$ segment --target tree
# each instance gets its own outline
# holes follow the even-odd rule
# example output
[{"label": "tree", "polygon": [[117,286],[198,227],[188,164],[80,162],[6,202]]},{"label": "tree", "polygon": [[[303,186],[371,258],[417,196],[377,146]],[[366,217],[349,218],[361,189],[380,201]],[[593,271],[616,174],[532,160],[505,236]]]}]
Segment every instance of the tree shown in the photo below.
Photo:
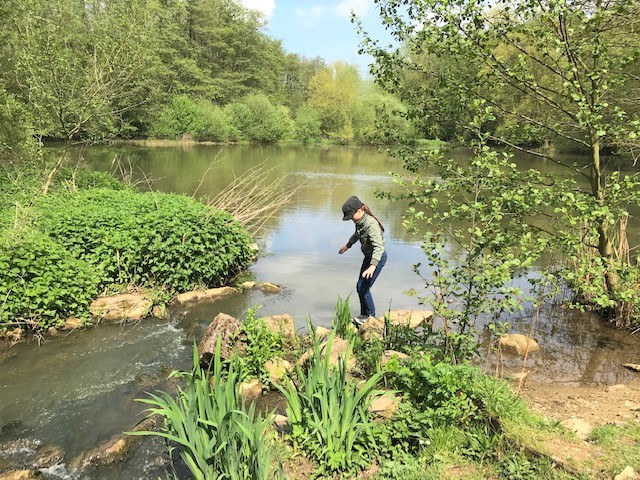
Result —
[{"label": "tree", "polygon": [[[490,139],[515,148],[525,149],[508,140],[508,129],[495,129],[495,119],[522,129],[531,129],[554,140],[561,139],[589,152],[588,173],[581,166],[565,165],[578,176],[586,177],[589,187],[573,186],[571,199],[558,192],[569,204],[556,207],[556,218],[574,257],[578,248],[592,246],[595,253],[589,271],[599,270],[603,279],[603,291],[596,303],[605,309],[620,307],[620,276],[632,266],[622,264],[614,246],[614,233],[625,223],[630,205],[638,202],[639,190],[636,176],[619,174],[607,168],[602,150],[622,152],[637,146],[640,123],[637,107],[632,105],[629,90],[638,80],[634,75],[640,56],[640,1],[558,0],[500,0],[489,5],[475,0],[439,0],[407,1],[377,1],[382,21],[402,44],[402,49],[388,50],[367,38],[363,48],[376,56],[377,64],[374,71],[379,81],[408,101],[417,97],[415,84],[402,82],[409,75],[421,75],[432,84],[432,101],[421,102],[426,110],[441,100],[445,102],[443,85],[460,92],[461,112],[471,112],[472,99],[481,99],[494,114],[494,122],[483,125]],[[451,61],[464,66],[463,76],[449,70],[444,81],[435,81],[429,68],[417,57]],[[564,165],[560,157],[548,153],[529,152]],[[578,231],[575,224],[585,223],[585,229]],[[472,113],[463,114],[458,119],[468,120]]]},{"label": "tree", "polygon": [[122,114],[145,98],[143,81],[153,61],[148,33],[153,22],[145,1],[129,2],[122,0],[110,0],[106,2],[71,2],[64,0],[29,0],[18,4],[10,19],[14,30],[9,47],[13,55],[12,69],[5,75],[6,88],[29,109],[34,132],[41,136],[67,139],[100,136],[117,133],[123,129]]},{"label": "tree", "polygon": [[356,134],[354,130],[354,123],[360,100],[359,89],[361,85],[361,79],[356,67],[342,62],[337,63],[318,72],[311,80],[309,84],[309,105],[315,109],[320,116],[323,134],[344,141],[352,141]]}]

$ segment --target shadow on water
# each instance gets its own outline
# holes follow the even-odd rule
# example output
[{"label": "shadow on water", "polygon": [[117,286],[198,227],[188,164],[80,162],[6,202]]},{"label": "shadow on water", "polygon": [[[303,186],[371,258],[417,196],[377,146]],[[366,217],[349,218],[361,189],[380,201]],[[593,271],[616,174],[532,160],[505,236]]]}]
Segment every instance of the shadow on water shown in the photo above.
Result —
[{"label": "shadow on water", "polygon": [[[376,189],[394,189],[388,171],[401,171],[400,163],[372,149],[356,148],[212,147],[186,149],[97,149],[86,152],[88,165],[98,170],[109,170],[114,153],[126,155],[134,167],[159,180],[155,187],[164,191],[192,194],[213,159],[218,158],[216,169],[199,187],[202,195],[213,195],[236,176],[268,159],[274,166],[273,175],[288,175],[293,185],[303,177],[306,181],[291,203],[274,216],[257,238],[262,255],[249,271],[256,281],[283,285],[283,293],[268,295],[255,289],[211,303],[204,303],[173,311],[169,321],[146,320],[131,326],[108,325],[47,339],[39,348],[35,343],[15,345],[10,354],[0,353],[0,471],[7,462],[27,458],[13,452],[19,439],[34,445],[56,445],[65,452],[64,465],[45,470],[45,478],[63,478],[112,480],[126,478],[162,478],[166,462],[165,443],[157,439],[146,439],[122,464],[70,474],[65,468],[74,457],[129,429],[144,417],[144,406],[134,400],[157,388],[165,388],[164,378],[169,370],[191,368],[192,347],[214,316],[223,312],[241,319],[247,309],[259,305],[259,315],[290,313],[300,330],[310,321],[317,325],[330,326],[337,297],[351,300],[352,312],[358,307],[355,285],[362,254],[355,248],[341,256],[336,253],[353,232],[353,223],[341,221],[340,206],[353,193],[365,200],[387,228],[386,247],[389,259],[373,290],[379,316],[387,309],[424,309],[417,299],[404,293],[420,284],[410,265],[425,261],[418,240],[405,232],[401,224],[405,206],[375,198]],[[529,356],[526,365],[532,381],[585,384],[625,382],[639,375],[621,367],[622,363],[640,363],[640,338],[609,327],[595,315],[550,307],[541,312],[534,335],[543,349]],[[532,315],[509,318],[514,333],[529,334]],[[505,370],[516,371],[522,368],[522,360],[504,356]],[[270,394],[260,408],[282,408],[278,395]],[[497,361],[493,353],[484,360],[487,370],[495,371]]]}]

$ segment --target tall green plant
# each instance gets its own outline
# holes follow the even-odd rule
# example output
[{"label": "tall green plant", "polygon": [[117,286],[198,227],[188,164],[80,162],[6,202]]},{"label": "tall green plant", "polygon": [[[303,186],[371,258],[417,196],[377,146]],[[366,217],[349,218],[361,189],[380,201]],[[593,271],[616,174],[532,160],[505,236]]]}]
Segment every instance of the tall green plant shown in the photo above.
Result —
[{"label": "tall green plant", "polygon": [[197,349],[194,344],[193,367],[191,372],[174,371],[169,376],[186,380],[186,388],[178,387],[177,399],[165,392],[150,393],[148,398],[137,400],[151,406],[148,410],[149,415],[161,415],[165,421],[165,428],[161,431],[128,432],[132,435],[153,435],[165,438],[177,446],[181,457],[196,480],[223,478],[234,480],[265,480],[280,477],[280,471],[274,467],[274,453],[268,442],[267,430],[271,422],[268,418],[263,420],[255,411],[255,403],[251,404],[247,410],[237,391],[237,384],[241,379],[241,374],[233,363],[225,373],[220,355],[220,341],[218,341],[210,373],[200,367]]},{"label": "tall green plant", "polygon": [[319,342],[315,340],[306,372],[298,365],[296,379],[288,379],[287,385],[278,387],[287,400],[287,415],[292,426],[291,436],[295,444],[321,463],[321,469],[327,472],[354,471],[361,469],[370,463],[377,448],[377,444],[373,429],[374,425],[368,407],[379,392],[375,391],[375,387],[382,377],[380,373],[375,374],[362,385],[358,385],[355,380],[347,376],[346,358],[341,357],[335,367],[331,365],[329,356],[335,336],[332,332],[324,349],[327,354],[322,354]]}]

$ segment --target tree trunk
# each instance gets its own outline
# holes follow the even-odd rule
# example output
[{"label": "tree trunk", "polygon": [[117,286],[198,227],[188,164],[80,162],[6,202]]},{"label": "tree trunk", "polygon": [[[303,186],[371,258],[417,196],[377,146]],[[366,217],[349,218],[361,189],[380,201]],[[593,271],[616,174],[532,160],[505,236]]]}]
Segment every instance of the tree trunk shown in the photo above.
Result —
[{"label": "tree trunk", "polygon": [[[605,281],[609,294],[615,292],[618,282],[618,277],[614,270],[615,262],[613,245],[608,227],[608,219],[605,215],[599,222],[597,226],[598,238],[598,250],[600,255],[605,261],[607,268],[605,275]],[[592,189],[592,193],[601,207],[605,204],[605,182],[603,170],[600,157],[600,146],[598,141],[595,141],[592,146],[592,173],[591,177]]]}]

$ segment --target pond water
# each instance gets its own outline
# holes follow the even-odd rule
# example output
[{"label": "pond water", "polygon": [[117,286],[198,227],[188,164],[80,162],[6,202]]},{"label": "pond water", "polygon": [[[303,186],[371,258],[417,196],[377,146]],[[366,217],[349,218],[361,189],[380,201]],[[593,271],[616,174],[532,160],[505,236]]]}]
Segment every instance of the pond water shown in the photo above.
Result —
[{"label": "pond water", "polygon": [[[411,266],[424,260],[418,240],[405,233],[401,223],[405,205],[375,198],[376,189],[393,190],[389,171],[401,172],[401,162],[372,148],[277,146],[203,146],[142,148],[92,148],[84,153],[87,164],[94,169],[109,171],[116,156],[146,188],[212,197],[238,176],[257,165],[267,166],[269,179],[283,178],[287,189],[296,189],[292,201],[275,214],[256,237],[261,256],[248,272],[258,282],[271,282],[283,286],[283,293],[267,295],[254,290],[215,302],[172,311],[170,320],[146,320],[131,326],[109,325],[45,339],[39,346],[34,342],[18,345],[0,356],[0,467],[17,439],[29,439],[45,445],[59,445],[65,452],[65,461],[126,430],[144,417],[144,406],[134,399],[144,397],[144,392],[161,387],[168,371],[190,367],[192,346],[215,315],[221,311],[240,318],[247,309],[259,304],[259,315],[292,314],[298,328],[304,328],[308,320],[317,325],[330,326],[337,297],[350,298],[353,314],[359,313],[355,284],[362,257],[358,247],[339,256],[337,252],[353,233],[353,222],[342,222],[341,205],[348,196],[356,194],[368,204],[386,227],[387,264],[372,290],[379,315],[388,309],[426,308],[404,292],[422,285]],[[526,367],[532,371],[531,381],[583,383],[618,383],[638,375],[621,367],[621,363],[640,363],[640,338],[611,328],[594,315],[549,306],[535,320],[535,337],[544,349],[528,358]],[[48,478],[155,478],[162,473],[152,454],[162,450],[162,444],[149,442],[131,458],[118,466],[72,475],[63,466],[46,472]],[[526,311],[510,319],[514,332],[529,334],[535,313]],[[496,358],[490,357],[480,361],[487,369],[494,369]],[[521,362],[507,360],[507,368],[522,368]],[[468,153],[458,150],[451,155],[463,157]],[[551,172],[555,167],[549,163],[541,168]],[[522,157],[523,165],[533,160]]]}]

